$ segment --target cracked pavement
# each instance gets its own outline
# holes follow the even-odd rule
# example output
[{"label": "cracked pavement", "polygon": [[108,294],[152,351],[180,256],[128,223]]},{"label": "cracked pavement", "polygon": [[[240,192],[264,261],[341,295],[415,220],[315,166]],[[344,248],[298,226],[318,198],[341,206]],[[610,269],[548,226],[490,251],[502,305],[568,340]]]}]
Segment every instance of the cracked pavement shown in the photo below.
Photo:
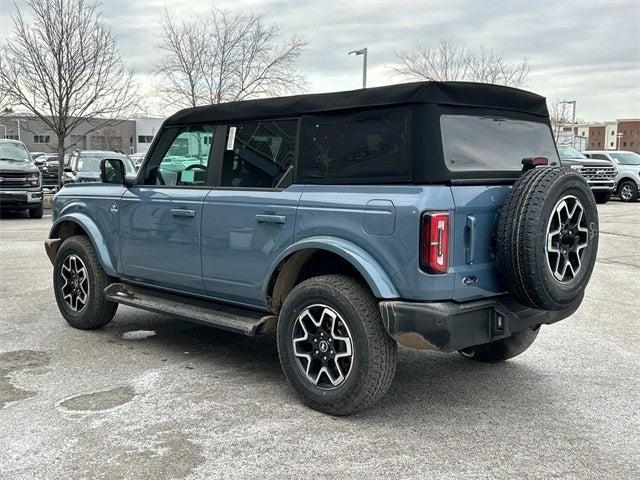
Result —
[{"label": "cracked pavement", "polygon": [[279,367],[275,339],[242,337],[194,324],[121,306],[113,322],[100,331],[86,332],[69,328],[58,312],[51,287],[52,268],[42,246],[52,219],[32,220],[22,216],[5,214],[0,221],[0,478],[132,478],[303,478],[311,474],[341,478],[423,478],[490,479],[505,478],[634,479],[640,477],[640,332],[640,205],[613,201],[600,207],[600,255],[582,307],[568,320],[543,328],[535,344],[524,355],[501,365],[480,365],[458,356],[401,349],[396,378],[387,396],[374,408],[349,418],[331,418],[306,408],[295,398]]}]

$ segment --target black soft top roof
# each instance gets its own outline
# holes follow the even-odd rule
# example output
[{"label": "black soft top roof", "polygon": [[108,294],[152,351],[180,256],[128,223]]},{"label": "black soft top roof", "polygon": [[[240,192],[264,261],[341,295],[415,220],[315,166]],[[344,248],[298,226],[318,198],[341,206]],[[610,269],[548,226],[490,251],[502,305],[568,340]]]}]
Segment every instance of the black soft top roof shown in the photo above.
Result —
[{"label": "black soft top roof", "polygon": [[465,82],[416,82],[387,86],[330,93],[302,95],[242,101],[197,107],[181,110],[167,119],[164,125],[173,126],[246,119],[293,117],[304,114],[382,106],[418,103],[427,103],[508,110],[547,117],[548,113],[545,98],[530,92],[509,87],[488,84]]}]

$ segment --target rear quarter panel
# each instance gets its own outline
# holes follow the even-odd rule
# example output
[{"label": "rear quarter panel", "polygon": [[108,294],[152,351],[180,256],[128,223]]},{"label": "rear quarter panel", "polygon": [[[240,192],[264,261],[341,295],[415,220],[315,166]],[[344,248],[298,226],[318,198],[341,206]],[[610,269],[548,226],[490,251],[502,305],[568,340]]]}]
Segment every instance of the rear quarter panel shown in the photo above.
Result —
[{"label": "rear quarter panel", "polygon": [[449,274],[441,275],[428,275],[419,269],[420,216],[424,210],[443,211],[453,211],[454,205],[450,187],[444,186],[322,186],[307,185],[303,193],[298,206],[294,243],[310,237],[327,236],[342,238],[365,249],[379,264],[392,280],[401,297],[408,299],[425,300],[449,299],[453,291],[453,276]]}]

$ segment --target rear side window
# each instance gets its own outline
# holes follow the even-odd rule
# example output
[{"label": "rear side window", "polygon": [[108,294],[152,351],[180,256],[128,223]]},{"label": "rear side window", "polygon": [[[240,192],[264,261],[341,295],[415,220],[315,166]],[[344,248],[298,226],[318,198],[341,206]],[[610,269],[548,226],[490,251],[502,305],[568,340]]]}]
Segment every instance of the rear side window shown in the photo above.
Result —
[{"label": "rear side window", "polygon": [[298,120],[280,120],[244,123],[229,125],[227,134],[225,152],[223,156],[221,186],[244,188],[275,188],[281,179],[293,165],[297,132]]},{"label": "rear side window", "polygon": [[378,109],[353,113],[310,116],[304,119],[304,145],[301,150],[299,176],[300,182],[317,183],[361,184],[366,183],[391,183],[411,180],[411,172],[409,152],[409,133],[410,109],[406,107]]},{"label": "rear side window", "polygon": [[551,165],[557,165],[559,160],[550,128],[545,123],[492,116],[446,115],[442,115],[440,121],[444,158],[446,166],[450,171],[462,172],[483,171],[518,171],[522,169],[522,159],[538,156],[547,157]]}]

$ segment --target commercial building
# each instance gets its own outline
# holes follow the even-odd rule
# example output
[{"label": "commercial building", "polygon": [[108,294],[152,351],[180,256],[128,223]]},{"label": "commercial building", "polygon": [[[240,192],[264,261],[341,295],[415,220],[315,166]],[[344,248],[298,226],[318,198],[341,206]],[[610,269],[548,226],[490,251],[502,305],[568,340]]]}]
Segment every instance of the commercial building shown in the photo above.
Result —
[{"label": "commercial building", "polygon": [[[79,149],[84,150],[99,149],[120,151],[129,154],[140,152],[145,154],[163,119],[151,118],[115,121],[106,119],[90,118],[82,121],[67,137],[65,146],[67,151]],[[30,152],[56,152],[58,139],[55,133],[38,117],[26,115],[8,114],[0,114],[0,138],[9,138],[23,141]]]},{"label": "commercial building", "polygon": [[[579,124],[574,126],[576,142],[576,148],[580,149],[599,150],[629,150],[640,154],[640,119],[619,119],[615,121],[601,123]],[[564,141],[557,143],[571,143],[571,126],[567,126],[563,128],[561,139]]]}]

